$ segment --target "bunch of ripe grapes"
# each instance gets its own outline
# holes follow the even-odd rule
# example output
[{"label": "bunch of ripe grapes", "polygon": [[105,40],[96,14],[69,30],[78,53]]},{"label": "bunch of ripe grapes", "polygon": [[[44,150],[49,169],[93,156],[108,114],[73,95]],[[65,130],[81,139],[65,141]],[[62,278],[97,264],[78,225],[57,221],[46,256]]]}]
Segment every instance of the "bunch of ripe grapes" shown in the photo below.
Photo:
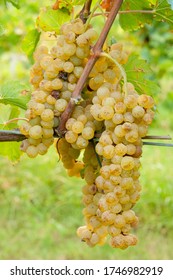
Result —
[{"label": "bunch of ripe grapes", "polygon": [[[81,177],[87,182],[83,189],[83,203],[85,207],[83,211],[85,225],[77,228],[77,235],[90,246],[101,245],[108,241],[112,247],[124,249],[137,243],[137,237],[130,233],[132,228],[137,226],[138,220],[132,208],[140,198],[141,186],[139,180],[140,157],[142,153],[142,138],[147,135],[148,127],[154,118],[154,102],[152,97],[145,94],[139,95],[131,83],[123,82],[121,67],[128,61],[128,55],[121,44],[117,43],[109,46],[105,44],[104,51],[107,56],[101,55],[98,59],[86,80],[85,85],[81,93],[81,100],[77,102],[74,110],[66,123],[66,134],[57,140],[56,145],[61,160],[69,176],[76,176]],[[97,32],[92,26],[84,24],[81,19],[76,19],[61,26],[60,33],[56,39],[56,44],[50,48],[40,45],[34,53],[35,62],[31,70],[31,82],[34,88],[31,99],[27,105],[26,117],[29,121],[21,125],[20,129],[27,139],[23,141],[21,148],[30,158],[45,154],[54,141],[55,128],[59,126],[61,116],[73,96],[73,92],[92,51],[93,46],[98,36]]]}]

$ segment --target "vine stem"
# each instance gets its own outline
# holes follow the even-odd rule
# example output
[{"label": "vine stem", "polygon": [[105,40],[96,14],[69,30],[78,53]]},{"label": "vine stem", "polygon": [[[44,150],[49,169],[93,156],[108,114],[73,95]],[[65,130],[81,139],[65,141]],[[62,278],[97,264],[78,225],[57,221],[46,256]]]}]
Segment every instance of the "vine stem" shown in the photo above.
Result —
[{"label": "vine stem", "polygon": [[92,0],[87,0],[84,5],[82,9],[79,14],[79,16],[84,23],[85,23],[87,19],[90,14],[90,9],[92,2]]},{"label": "vine stem", "polygon": [[78,81],[75,89],[72,94],[72,98],[66,108],[66,109],[61,116],[59,126],[56,131],[60,136],[64,135],[66,131],[65,126],[66,122],[70,117],[74,109],[75,105],[75,99],[79,100],[81,96],[81,92],[90,73],[95,63],[99,57],[101,52],[102,52],[102,48],[106,39],[110,29],[117,15],[122,3],[123,3],[123,0],[116,0],[116,2],[113,6],[108,17],[106,22],[96,43],[92,49],[92,53],[85,67],[81,76]]},{"label": "vine stem", "polygon": [[144,140],[143,145],[159,146],[169,147],[173,147],[173,144],[169,143],[165,143],[151,142],[145,142]]},{"label": "vine stem", "polygon": [[25,118],[14,118],[9,120],[5,122],[4,121],[4,126],[8,125],[10,123],[15,122],[21,120],[28,122],[29,122],[29,119]]},{"label": "vine stem", "polygon": [[[0,142],[17,141],[21,141],[27,138],[25,137],[27,136],[23,135],[17,128],[15,131],[15,129],[13,130],[0,130]],[[172,138],[168,135],[164,136],[164,135],[159,136],[157,135],[148,135],[144,137],[143,136],[142,140],[150,139],[151,140],[172,140]],[[100,133],[96,133],[93,141],[94,141],[102,135]],[[57,138],[57,134],[54,134],[54,137]],[[145,143],[147,143],[146,141]]]}]

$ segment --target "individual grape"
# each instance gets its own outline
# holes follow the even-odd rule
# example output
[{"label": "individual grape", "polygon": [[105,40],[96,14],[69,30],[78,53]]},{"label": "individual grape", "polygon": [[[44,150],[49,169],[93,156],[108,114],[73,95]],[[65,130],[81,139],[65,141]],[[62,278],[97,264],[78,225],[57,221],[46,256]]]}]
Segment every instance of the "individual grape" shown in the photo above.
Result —
[{"label": "individual grape", "polygon": [[113,115],[114,115],[114,111],[112,107],[110,106],[103,106],[100,111],[100,117],[105,120],[109,120],[112,119]]},{"label": "individual grape", "polygon": [[51,138],[53,136],[54,132],[52,128],[43,128],[42,131],[43,137],[46,138]]},{"label": "individual grape", "polygon": [[83,123],[79,121],[75,121],[73,125],[72,126],[72,131],[77,134],[83,133],[82,132],[84,128],[84,124]]},{"label": "individual grape", "polygon": [[132,109],[132,115],[136,118],[142,118],[144,116],[145,112],[145,110],[143,109],[144,108],[138,105],[136,106]]},{"label": "individual grape", "polygon": [[59,112],[63,112],[65,109],[67,105],[67,101],[64,99],[61,98],[57,100],[55,104],[55,110],[58,110]]},{"label": "individual grape", "polygon": [[124,156],[126,157],[123,157],[121,163],[121,167],[125,170],[130,170],[134,168],[135,164],[133,157],[128,156]]},{"label": "individual grape", "polygon": [[43,133],[43,131],[41,127],[42,126],[36,125],[32,127],[29,129],[29,136],[34,139],[38,139],[42,137]]},{"label": "individual grape", "polygon": [[73,132],[74,131],[67,131],[65,135],[65,138],[68,143],[75,143],[78,137],[78,134]]},{"label": "individual grape", "polygon": [[82,134],[83,138],[89,140],[93,138],[94,136],[94,132],[93,128],[89,127],[85,127],[84,129],[83,127]]},{"label": "individual grape", "polygon": [[81,136],[80,135],[77,139],[76,144],[80,149],[83,149],[87,147],[89,143],[87,139],[85,139]]},{"label": "individual grape", "polygon": [[41,117],[42,120],[47,122],[52,120],[54,117],[53,111],[49,109],[46,109],[42,112]]},{"label": "individual grape", "polygon": [[38,148],[32,145],[31,145],[27,147],[26,152],[29,157],[34,158],[38,155]]},{"label": "individual grape", "polygon": [[41,143],[37,146],[38,152],[41,156],[42,155],[46,154],[47,150],[47,146],[46,146],[42,143]]}]

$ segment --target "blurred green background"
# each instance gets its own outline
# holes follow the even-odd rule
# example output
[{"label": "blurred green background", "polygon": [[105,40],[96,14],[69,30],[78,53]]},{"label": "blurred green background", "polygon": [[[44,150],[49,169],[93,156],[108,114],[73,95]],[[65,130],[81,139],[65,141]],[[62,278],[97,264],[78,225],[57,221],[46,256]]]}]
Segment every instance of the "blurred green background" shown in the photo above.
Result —
[{"label": "blurred green background", "polygon": [[[45,156],[39,156],[35,159],[30,159],[23,155],[19,163],[13,164],[6,158],[0,156],[0,259],[173,259],[173,174],[172,170],[173,154],[173,148],[144,146],[142,159],[141,178],[143,189],[140,200],[134,208],[140,220],[139,226],[135,231],[139,239],[138,245],[125,250],[113,249],[108,245],[100,247],[89,248],[76,237],[76,228],[83,224],[82,210],[83,206],[81,201],[82,197],[81,189],[84,184],[83,180],[75,178],[68,178],[60,162],[53,146]],[[172,112],[173,92],[173,47],[173,34],[168,25],[164,23],[155,24],[151,26],[146,26],[141,30],[129,34],[120,29],[116,23],[110,35],[124,43],[126,49],[136,53],[148,60],[161,87],[160,95],[155,96],[157,103],[157,113],[149,134],[156,135],[168,135],[173,136],[173,116]],[[0,61],[1,65],[0,80],[0,85],[11,80],[19,80],[28,84],[31,63],[21,49],[22,40],[29,30],[33,29],[35,25],[35,19],[39,12],[39,8],[53,3],[54,1],[36,0],[38,1],[22,1],[21,9],[17,9],[10,5],[6,8],[0,0]]]}]

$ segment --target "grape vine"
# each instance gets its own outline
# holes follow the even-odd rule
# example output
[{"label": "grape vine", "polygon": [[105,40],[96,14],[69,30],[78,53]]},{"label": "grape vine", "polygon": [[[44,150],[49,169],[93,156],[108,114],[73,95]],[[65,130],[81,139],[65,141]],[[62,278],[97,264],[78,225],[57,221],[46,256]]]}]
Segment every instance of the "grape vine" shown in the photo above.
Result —
[{"label": "grape vine", "polygon": [[[49,46],[39,44],[33,54],[34,62],[30,74],[30,79],[33,89],[25,114],[25,122],[19,127],[20,133],[16,131],[11,139],[10,131],[1,135],[2,139],[13,141],[22,141],[21,148],[29,157],[34,158],[38,155],[45,155],[50,146],[55,143],[56,137],[56,147],[61,161],[69,176],[75,176],[83,178],[87,184],[82,188],[84,208],[83,212],[85,224],[77,229],[77,235],[90,246],[103,245],[107,240],[112,247],[124,249],[137,244],[137,237],[130,232],[138,225],[138,218],[132,209],[140,198],[141,186],[139,179],[140,175],[140,158],[142,154],[143,139],[147,139],[148,129],[153,120],[155,112],[155,101],[146,91],[142,92],[138,91],[135,84],[128,80],[128,76],[125,67],[128,62],[129,55],[124,49],[122,43],[108,43],[106,39],[110,29],[121,7],[123,0],[111,1],[102,1],[98,8],[106,10],[107,20],[99,36],[90,21],[92,13],[90,10],[92,1],[87,0],[77,17],[61,25],[59,32],[56,36],[56,43]],[[56,1],[52,8],[55,12],[60,9],[61,1]],[[149,10],[147,14],[154,14],[153,10]]]}]

